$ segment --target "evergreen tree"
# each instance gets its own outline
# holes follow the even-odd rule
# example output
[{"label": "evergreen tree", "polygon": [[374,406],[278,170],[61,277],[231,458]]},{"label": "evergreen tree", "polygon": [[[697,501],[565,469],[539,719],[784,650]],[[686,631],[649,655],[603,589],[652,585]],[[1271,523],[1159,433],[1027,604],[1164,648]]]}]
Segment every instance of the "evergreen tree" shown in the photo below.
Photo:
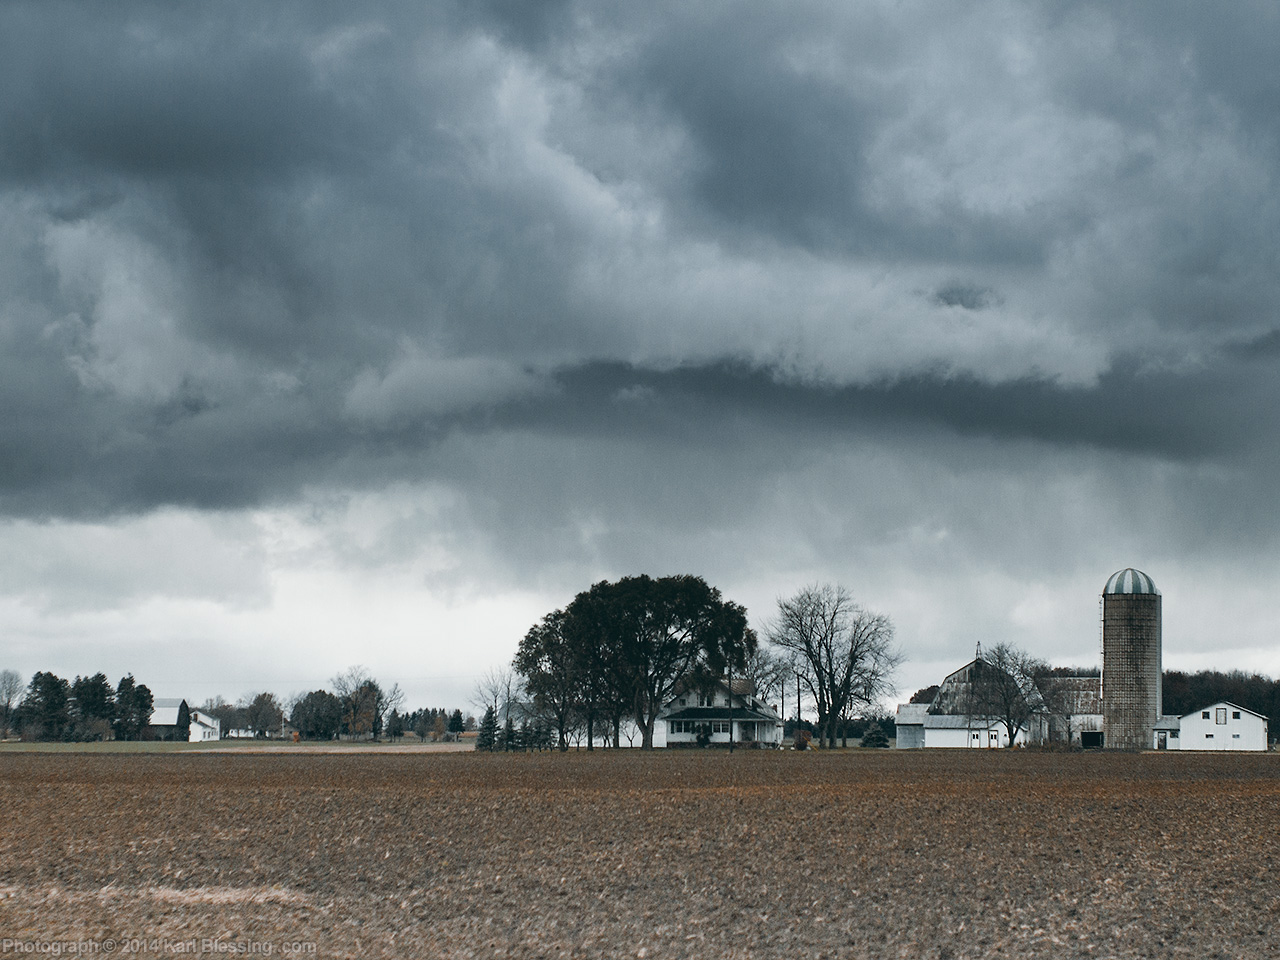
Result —
[{"label": "evergreen tree", "polygon": [[460,709],[455,709],[448,719],[448,732],[455,734],[461,734],[465,729],[465,722],[462,713]]},{"label": "evergreen tree", "polygon": [[514,724],[510,715],[508,715],[502,730],[500,749],[504,751],[510,751],[518,748],[517,737]]},{"label": "evergreen tree", "polygon": [[61,739],[69,729],[69,713],[68,704],[70,689],[69,682],[50,672],[38,672],[33,675],[21,706],[24,737],[34,734],[35,739],[50,740]]},{"label": "evergreen tree", "polygon": [[476,749],[480,751],[491,751],[495,749],[497,732],[497,718],[493,707],[489,706],[485,712],[479,729]]},{"label": "evergreen tree", "polygon": [[117,739],[132,740],[140,739],[149,722],[153,709],[153,697],[151,691],[144,685],[136,684],[131,673],[119,681],[115,694],[116,712],[115,724]]},{"label": "evergreen tree", "polygon": [[387,719],[386,726],[386,732],[388,737],[392,740],[396,740],[402,737],[404,732],[404,720],[397,711],[393,708]]},{"label": "evergreen tree", "polygon": [[80,739],[95,740],[105,739],[110,730],[115,711],[113,691],[105,674],[99,673],[91,677],[76,677],[71,687],[71,712],[77,735]]},{"label": "evergreen tree", "polygon": [[521,725],[518,736],[521,749],[527,751],[531,749],[535,746],[532,726],[526,718]]},{"label": "evergreen tree", "polygon": [[862,737],[861,746],[867,748],[885,748],[889,747],[889,739],[881,727],[878,722],[871,722],[867,727]]}]

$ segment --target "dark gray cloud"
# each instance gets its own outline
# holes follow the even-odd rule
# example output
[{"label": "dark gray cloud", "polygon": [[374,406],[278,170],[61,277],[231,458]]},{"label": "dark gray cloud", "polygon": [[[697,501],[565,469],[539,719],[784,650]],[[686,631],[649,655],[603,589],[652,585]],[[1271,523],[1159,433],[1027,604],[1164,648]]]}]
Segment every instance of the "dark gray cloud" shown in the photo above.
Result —
[{"label": "dark gray cloud", "polygon": [[[451,476],[444,450],[466,438],[609,438],[649,445],[660,460],[694,441],[711,451],[800,438],[815,445],[1002,443],[1029,464],[1050,449],[1245,472],[1276,459],[1273,388],[1280,225],[1275,12],[1260,3],[1210,11],[1191,5],[985,4],[941,12],[935,5],[673,4],[640,10],[624,4],[497,3],[231,6],[6,4],[0,23],[0,509],[11,515],[88,517],[177,505],[219,509],[289,501],[307,487]],[[1188,487],[1185,508],[1210,512]]]}]

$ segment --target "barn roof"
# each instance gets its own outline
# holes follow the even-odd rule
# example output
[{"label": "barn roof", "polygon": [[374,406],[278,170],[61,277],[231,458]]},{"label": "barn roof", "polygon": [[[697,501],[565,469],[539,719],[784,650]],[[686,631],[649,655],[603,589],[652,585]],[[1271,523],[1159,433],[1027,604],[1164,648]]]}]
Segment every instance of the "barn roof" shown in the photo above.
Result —
[{"label": "barn roof", "polygon": [[1101,677],[1051,677],[1048,682],[1050,691],[1049,695],[1060,712],[1065,712],[1075,716],[1102,714],[1101,693]]},{"label": "barn roof", "polygon": [[929,704],[908,704],[900,704],[897,709],[895,721],[897,725],[916,725],[923,724],[928,713]]},{"label": "barn roof", "polygon": [[1234,710],[1242,711],[1264,720],[1270,720],[1267,716],[1259,713],[1248,708],[1226,701],[1220,701],[1197,709],[1182,715],[1183,718],[1192,717],[1204,711],[1210,711],[1217,707],[1225,707]]},{"label": "barn roof", "polygon": [[181,706],[186,702],[183,698],[153,698],[153,711],[148,722],[151,726],[173,726],[177,724]]},{"label": "barn roof", "polygon": [[988,729],[997,725],[999,721],[973,716],[946,714],[929,714],[923,722],[926,729]]}]

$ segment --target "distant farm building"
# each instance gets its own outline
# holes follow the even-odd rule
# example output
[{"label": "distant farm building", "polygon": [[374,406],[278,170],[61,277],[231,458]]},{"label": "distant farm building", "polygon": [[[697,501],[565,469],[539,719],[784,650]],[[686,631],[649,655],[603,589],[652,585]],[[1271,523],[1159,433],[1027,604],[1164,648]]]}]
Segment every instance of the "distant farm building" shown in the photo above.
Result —
[{"label": "distant farm building", "polygon": [[[1009,746],[1007,726],[977,706],[976,686],[981,682],[983,672],[998,669],[979,656],[945,678],[929,704],[905,704],[898,708],[896,720],[898,748],[940,747],[945,748],[996,748]],[[1020,745],[1045,736],[1038,722],[1033,730],[1030,726],[1017,730],[1014,743]]]},{"label": "distant farm building", "polygon": [[[1177,725],[1171,729],[1162,725],[1156,729],[1157,741],[1163,733],[1167,748],[1185,750],[1262,751],[1268,748],[1268,718],[1246,708],[1226,702],[1219,702],[1204,708],[1174,719]],[[1157,748],[1166,748],[1158,743]]]},{"label": "distant farm building", "polygon": [[154,698],[152,704],[153,710],[148,722],[151,737],[160,740],[188,740],[189,710],[187,702],[183,699]]},{"label": "distant farm building", "polygon": [[155,698],[152,703],[153,709],[148,724],[151,737],[159,740],[197,742],[220,739],[220,722],[214,717],[201,711],[191,711],[185,699],[179,698]]},{"label": "distant farm building", "polygon": [[[1014,745],[1048,740],[1115,749],[1200,750],[1266,750],[1268,746],[1268,718],[1238,705],[1220,702],[1179,717],[1162,715],[1162,597],[1151,578],[1141,571],[1127,567],[1108,578],[1102,594],[1103,663],[1101,677],[1050,677],[1038,686],[1026,684],[1022,691],[1025,716],[1015,734]],[[897,711],[897,746],[905,749],[930,747],[985,748],[1009,746],[1007,728],[975,692],[975,686],[995,668],[979,656],[944,679],[930,704],[902,704]]]},{"label": "distant farm building", "polygon": [[190,711],[190,721],[188,741],[193,742],[215,741],[220,739],[220,721],[215,717],[201,711]]}]

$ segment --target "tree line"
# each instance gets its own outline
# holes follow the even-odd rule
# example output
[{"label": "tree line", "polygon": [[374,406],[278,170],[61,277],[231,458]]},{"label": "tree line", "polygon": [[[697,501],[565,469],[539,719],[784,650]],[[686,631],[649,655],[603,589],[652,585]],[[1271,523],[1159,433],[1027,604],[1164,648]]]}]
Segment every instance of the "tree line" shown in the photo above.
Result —
[{"label": "tree line", "polygon": [[15,731],[25,739],[74,742],[106,739],[137,740],[145,734],[153,708],[153,695],[146,685],[137,683],[131,673],[121,678],[114,688],[104,673],[76,677],[71,682],[50,672],[37,671],[26,686],[15,670],[0,670],[0,736],[7,738]]},{"label": "tree line", "polygon": [[[893,690],[892,676],[902,658],[895,646],[891,620],[856,603],[845,587],[816,584],[780,601],[761,638],[748,624],[746,610],[695,575],[654,578],[644,575],[597,583],[533,625],[520,642],[510,671],[498,671],[480,683],[475,699],[485,712],[481,725],[484,745],[499,749],[551,740],[558,749],[567,750],[570,734],[579,730],[592,750],[598,729],[618,748],[624,724],[635,724],[643,748],[651,750],[658,716],[680,689],[710,690],[726,680],[748,680],[758,697],[767,703],[784,695],[788,684],[799,684],[817,709],[819,738],[830,747],[848,734],[849,721],[867,711]],[[512,717],[512,705],[518,703],[524,716]]]},{"label": "tree line", "polygon": [[[386,687],[357,665],[331,679],[331,689],[320,689],[294,698],[286,705],[272,692],[255,692],[232,704],[217,695],[199,706],[178,713],[176,728],[168,734],[185,740],[192,711],[218,720],[221,736],[275,737],[283,732],[286,717],[301,739],[398,739],[410,731],[423,740],[453,739],[477,725],[474,717],[464,716],[461,709],[426,708],[404,713],[404,695],[397,684]],[[26,685],[15,670],[0,670],[0,739],[15,733],[27,740],[82,742],[110,739],[135,740],[155,736],[149,724],[154,710],[154,698],[149,688],[129,674],[113,687],[103,673],[68,680],[39,670]]]}]

